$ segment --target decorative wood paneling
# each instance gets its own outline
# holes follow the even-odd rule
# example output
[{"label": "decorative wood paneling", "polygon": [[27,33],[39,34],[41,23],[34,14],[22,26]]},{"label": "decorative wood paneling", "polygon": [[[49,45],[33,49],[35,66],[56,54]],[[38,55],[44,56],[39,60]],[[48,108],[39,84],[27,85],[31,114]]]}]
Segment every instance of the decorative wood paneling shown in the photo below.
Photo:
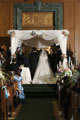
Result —
[{"label": "decorative wood paneling", "polygon": [[13,29],[14,27],[14,5],[17,3],[32,3],[36,0],[30,0],[26,1],[22,0],[10,0],[10,29]]},{"label": "decorative wood paneling", "polygon": [[9,24],[10,26],[9,22],[10,23],[9,17],[10,19],[9,8],[9,0],[4,0],[6,1],[2,0],[4,1],[0,2],[0,36],[8,36],[7,33],[8,28],[9,30]]},{"label": "decorative wood paneling", "polygon": [[0,37],[0,46],[5,45],[6,45],[7,48],[11,47],[10,46],[10,37]]},{"label": "decorative wood paneling", "polygon": [[75,32],[74,34],[75,30],[75,23],[74,25],[75,19],[75,15],[74,11],[75,7],[74,2],[64,2],[64,29],[68,29],[70,33],[69,35],[68,42],[68,47],[71,47],[72,51],[74,51],[75,46],[74,48],[75,38]]},{"label": "decorative wood paneling", "polygon": [[10,0],[10,29],[13,29],[13,22],[14,24],[13,20],[14,12],[13,6],[14,4],[13,0]]},{"label": "decorative wood paneling", "polygon": [[57,3],[58,1],[58,3],[62,2],[61,3],[65,1],[63,0],[42,0],[42,2],[47,3],[54,3],[52,2]]},{"label": "decorative wood paneling", "polygon": [[0,36],[2,36],[2,13],[1,8],[2,4],[0,2]]},{"label": "decorative wood paneling", "polygon": [[8,31],[10,27],[10,23],[9,25],[10,21],[9,17],[10,19],[9,6],[9,0],[6,1],[8,2],[3,2],[2,5],[2,10],[1,8],[2,12],[2,36],[7,36],[8,34],[7,33],[7,29]]},{"label": "decorative wood paneling", "polygon": [[76,2],[75,5],[75,48],[77,59],[78,61],[76,62],[80,62],[80,2]]},{"label": "decorative wood paneling", "polygon": [[26,0],[28,1],[20,0],[13,0],[14,3],[32,3],[36,0]]}]

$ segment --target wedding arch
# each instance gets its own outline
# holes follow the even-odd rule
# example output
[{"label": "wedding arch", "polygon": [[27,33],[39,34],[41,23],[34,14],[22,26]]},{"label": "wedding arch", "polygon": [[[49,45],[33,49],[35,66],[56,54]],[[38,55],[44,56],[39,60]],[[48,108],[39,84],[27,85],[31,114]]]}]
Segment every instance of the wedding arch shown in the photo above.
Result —
[{"label": "wedding arch", "polygon": [[[67,63],[66,59],[67,60],[65,56],[66,56],[67,47],[67,43],[69,32],[68,30],[8,30],[8,34],[12,35],[11,36],[11,53],[12,55],[15,54],[17,47],[20,47],[23,42],[27,45],[30,46],[34,47],[36,46],[38,48],[44,48],[49,47],[49,46],[54,44],[54,41],[57,45],[57,43],[59,44],[61,49],[64,56],[63,65],[65,69],[66,67],[66,61]],[[36,37],[36,43],[35,41],[34,37],[35,39]]]}]

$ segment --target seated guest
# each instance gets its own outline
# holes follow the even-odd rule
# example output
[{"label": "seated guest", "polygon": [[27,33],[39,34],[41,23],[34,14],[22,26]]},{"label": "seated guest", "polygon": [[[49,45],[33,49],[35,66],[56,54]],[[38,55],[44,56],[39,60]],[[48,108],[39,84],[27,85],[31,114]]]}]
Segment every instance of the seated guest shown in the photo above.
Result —
[{"label": "seated guest", "polygon": [[9,48],[6,52],[6,60],[7,58],[6,64],[8,65],[10,63],[11,59],[11,48]]},{"label": "seated guest", "polygon": [[14,80],[16,83],[17,81],[16,92],[16,93],[19,98],[21,103],[24,102],[25,98],[24,91],[22,84],[23,84],[23,80],[21,74],[20,75],[21,71],[20,68],[16,73],[15,71]]},{"label": "seated guest", "polygon": [[13,59],[11,64],[10,64],[6,66],[6,70],[11,71],[15,71],[19,69],[19,65],[16,63],[16,59]]}]

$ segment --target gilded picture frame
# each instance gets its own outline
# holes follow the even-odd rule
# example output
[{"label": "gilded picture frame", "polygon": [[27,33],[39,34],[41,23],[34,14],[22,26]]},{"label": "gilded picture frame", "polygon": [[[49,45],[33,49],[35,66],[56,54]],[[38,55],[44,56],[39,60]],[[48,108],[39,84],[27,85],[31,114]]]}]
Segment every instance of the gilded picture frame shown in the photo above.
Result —
[{"label": "gilded picture frame", "polygon": [[53,21],[54,17],[53,16],[53,12],[23,12],[22,15],[22,29],[54,29],[54,21],[53,23],[54,19]]},{"label": "gilded picture frame", "polygon": [[31,4],[27,3],[28,4],[24,3],[17,3],[19,4],[15,4],[14,7],[14,29],[18,29],[19,30],[23,29],[22,26],[22,14],[25,12],[53,12],[54,14],[53,28],[52,29],[58,30],[63,29],[63,3],[40,3],[40,6],[38,2],[38,4],[30,3]]}]

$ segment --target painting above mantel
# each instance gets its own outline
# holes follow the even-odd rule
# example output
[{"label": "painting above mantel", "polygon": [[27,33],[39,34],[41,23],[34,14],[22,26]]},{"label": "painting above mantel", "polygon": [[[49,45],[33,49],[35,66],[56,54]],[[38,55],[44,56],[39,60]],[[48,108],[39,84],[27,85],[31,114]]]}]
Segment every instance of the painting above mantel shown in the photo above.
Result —
[{"label": "painting above mantel", "polygon": [[20,3],[14,5],[14,29],[19,29],[17,30],[21,29],[19,30],[24,29],[53,29],[57,30],[59,29],[63,29],[63,3],[47,3],[45,4],[39,1],[39,4],[37,0],[37,4],[32,3],[28,4],[30,3],[22,3],[18,4]]},{"label": "painting above mantel", "polygon": [[47,29],[54,29],[54,22],[53,18],[54,20],[54,16],[53,12],[23,12],[22,15],[22,29],[26,30],[29,29],[41,29],[39,30],[44,29],[46,30]]}]

